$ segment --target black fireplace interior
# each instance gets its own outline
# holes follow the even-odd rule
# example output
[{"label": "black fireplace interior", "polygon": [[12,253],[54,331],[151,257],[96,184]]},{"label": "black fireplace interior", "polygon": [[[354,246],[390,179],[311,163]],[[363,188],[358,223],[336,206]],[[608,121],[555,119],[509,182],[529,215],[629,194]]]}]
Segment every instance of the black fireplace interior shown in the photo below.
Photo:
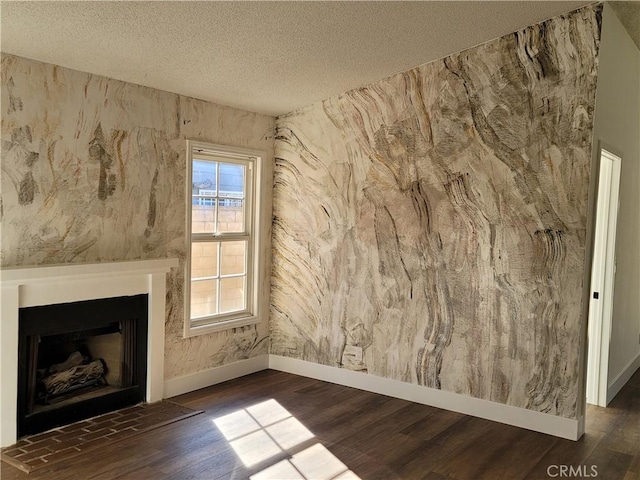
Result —
[{"label": "black fireplace interior", "polygon": [[18,437],[33,434],[145,401],[147,360],[148,300],[147,294],[33,307],[21,308],[19,313],[18,390]]}]

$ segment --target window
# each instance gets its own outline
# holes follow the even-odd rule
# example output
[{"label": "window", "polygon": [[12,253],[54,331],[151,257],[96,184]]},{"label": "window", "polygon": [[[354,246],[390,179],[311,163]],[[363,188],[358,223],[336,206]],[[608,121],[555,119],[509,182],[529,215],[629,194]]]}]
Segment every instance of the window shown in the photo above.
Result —
[{"label": "window", "polygon": [[260,267],[258,241],[259,212],[257,207],[260,163],[261,154],[244,149],[188,142],[187,207],[188,252],[185,297],[185,336],[250,324],[258,322],[258,280]]}]

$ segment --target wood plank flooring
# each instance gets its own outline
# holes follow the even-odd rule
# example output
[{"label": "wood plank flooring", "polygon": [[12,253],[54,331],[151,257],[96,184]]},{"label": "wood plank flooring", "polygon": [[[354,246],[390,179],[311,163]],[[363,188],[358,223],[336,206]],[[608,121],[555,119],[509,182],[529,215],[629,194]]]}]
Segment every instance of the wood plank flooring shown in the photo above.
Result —
[{"label": "wood plank flooring", "polygon": [[384,396],[271,370],[268,370],[171,399],[178,403],[205,413],[134,437],[110,444],[85,456],[72,459],[28,475],[4,463],[1,468],[1,480],[160,479],[206,479],[287,478],[287,473],[297,474],[299,478],[423,479],[492,480],[538,479],[559,478],[561,465],[580,470],[581,476],[573,477],[621,480],[640,480],[640,370],[636,373],[607,409],[589,406],[587,413],[587,432],[579,443]]}]

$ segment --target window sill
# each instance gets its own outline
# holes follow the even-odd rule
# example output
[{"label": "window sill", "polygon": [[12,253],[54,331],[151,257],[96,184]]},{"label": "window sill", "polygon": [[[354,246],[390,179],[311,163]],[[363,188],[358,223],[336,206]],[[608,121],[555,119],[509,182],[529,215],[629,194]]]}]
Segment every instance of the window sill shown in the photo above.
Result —
[{"label": "window sill", "polygon": [[252,325],[256,325],[263,322],[257,316],[253,315],[253,316],[237,318],[213,323],[205,325],[197,326],[185,325],[184,338],[192,337],[205,334],[213,333],[236,328]]}]

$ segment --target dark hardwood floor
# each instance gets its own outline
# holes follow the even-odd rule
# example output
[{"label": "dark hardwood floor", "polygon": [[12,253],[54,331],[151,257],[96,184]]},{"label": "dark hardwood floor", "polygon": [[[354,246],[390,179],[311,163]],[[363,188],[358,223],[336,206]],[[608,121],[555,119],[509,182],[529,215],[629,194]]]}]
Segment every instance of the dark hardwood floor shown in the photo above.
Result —
[{"label": "dark hardwood floor", "polygon": [[270,370],[262,372],[174,398],[177,403],[196,409],[203,409],[205,413],[113,444],[28,475],[4,463],[1,470],[2,480],[23,479],[137,479],[243,479],[254,475],[258,478],[306,478],[287,476],[287,472],[304,473],[309,478],[414,479],[521,479],[566,478],[590,478],[624,480],[640,479],[640,370],[607,408],[589,407],[587,413],[587,432],[579,443],[384,396]]}]

